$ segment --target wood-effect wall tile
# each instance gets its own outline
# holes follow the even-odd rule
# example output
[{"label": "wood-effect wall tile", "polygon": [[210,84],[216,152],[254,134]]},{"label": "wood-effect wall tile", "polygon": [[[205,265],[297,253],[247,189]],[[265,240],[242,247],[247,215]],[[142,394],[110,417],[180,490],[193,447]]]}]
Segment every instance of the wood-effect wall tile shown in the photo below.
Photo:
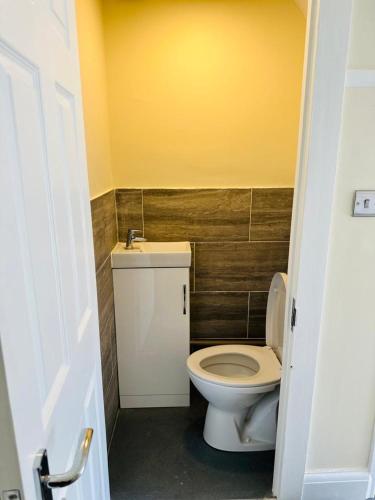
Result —
[{"label": "wood-effect wall tile", "polygon": [[191,338],[237,338],[246,337],[247,333],[248,301],[248,293],[231,293],[220,292],[216,293],[193,293],[191,296]]},{"label": "wood-effect wall tile", "polygon": [[288,259],[288,243],[280,242],[218,242],[214,243],[196,243],[195,254],[195,291],[268,291],[274,272],[286,272]]},{"label": "wood-effect wall tile", "polygon": [[113,371],[117,366],[117,344],[116,331],[115,318],[114,309],[113,312],[113,328],[110,332],[111,336],[111,347],[112,361],[112,365]]},{"label": "wood-effect wall tile", "polygon": [[115,328],[114,313],[108,320],[102,329],[100,329],[100,338],[101,360],[102,371],[103,391],[106,391],[110,383],[113,373],[114,364],[116,363],[116,351],[114,360],[112,352],[113,354],[112,338],[114,334]]},{"label": "wood-effect wall tile", "polygon": [[91,201],[91,211],[93,234],[93,238],[95,258],[96,269],[97,271],[106,259],[117,242],[117,223],[116,218],[115,195],[113,190],[92,200]]},{"label": "wood-effect wall tile", "polygon": [[127,235],[128,228],[143,230],[142,199],[142,190],[130,189],[116,189],[116,201],[118,224],[118,239],[123,242],[126,241]]},{"label": "wood-effect wall tile", "polygon": [[235,341],[232,339],[208,339],[210,338],[202,339],[196,339],[192,338],[190,345],[190,351],[191,353],[204,348],[217,345],[230,345],[235,344],[244,345],[248,345],[265,346],[265,340],[260,338],[259,339],[255,338],[252,339],[244,338],[235,339]]},{"label": "wood-effect wall tile", "polygon": [[189,275],[190,279],[190,291],[191,293],[195,291],[195,243],[192,243],[190,244],[191,248],[191,263]]},{"label": "wood-effect wall tile", "polygon": [[249,311],[249,319],[248,338],[261,338],[265,339],[266,317],[267,304],[268,296],[268,292],[250,292]]},{"label": "wood-effect wall tile", "polygon": [[104,403],[105,417],[106,427],[107,445],[108,445],[113,432],[114,428],[119,407],[119,388],[118,383],[117,366],[107,389],[104,393]]},{"label": "wood-effect wall tile", "polygon": [[107,436],[108,440],[112,433],[118,407],[118,388],[117,365],[117,357],[115,331],[113,283],[110,254],[118,239],[117,230],[115,191],[111,191],[91,201],[91,207],[93,231],[93,239],[95,256],[98,306],[100,338],[101,360]]},{"label": "wood-effect wall tile", "polygon": [[99,317],[99,327],[101,331],[105,329],[104,328],[109,319],[113,315],[114,307],[114,296],[111,260],[109,256],[100,269],[96,273],[97,285],[98,311]]},{"label": "wood-effect wall tile", "polygon": [[253,189],[252,196],[250,239],[252,241],[289,241],[293,199],[293,188],[260,188],[258,189]]},{"label": "wood-effect wall tile", "polygon": [[150,241],[215,241],[219,240],[242,241],[248,241],[251,189],[146,189],[143,193],[145,235]]}]

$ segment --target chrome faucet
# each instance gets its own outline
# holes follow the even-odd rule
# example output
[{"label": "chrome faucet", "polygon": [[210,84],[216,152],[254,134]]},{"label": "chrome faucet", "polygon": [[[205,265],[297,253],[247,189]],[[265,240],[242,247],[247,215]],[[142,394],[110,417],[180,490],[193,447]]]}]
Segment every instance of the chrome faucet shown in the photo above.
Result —
[{"label": "chrome faucet", "polygon": [[143,242],[147,241],[146,238],[136,236],[137,233],[143,233],[143,231],[142,230],[132,229],[128,229],[127,234],[126,249],[131,249],[133,246],[133,242]]}]

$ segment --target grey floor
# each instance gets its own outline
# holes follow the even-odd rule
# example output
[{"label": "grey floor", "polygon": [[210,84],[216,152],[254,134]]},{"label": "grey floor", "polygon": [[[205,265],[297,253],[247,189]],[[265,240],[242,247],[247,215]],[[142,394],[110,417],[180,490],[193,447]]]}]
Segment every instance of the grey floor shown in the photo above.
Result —
[{"label": "grey floor", "polygon": [[206,404],[199,395],[193,392],[191,408],[121,409],[113,438],[109,457],[111,494],[112,500],[168,500],[172,499],[207,500],[246,499],[271,496],[274,452],[244,453],[223,452],[213,449],[204,442],[202,434]]}]

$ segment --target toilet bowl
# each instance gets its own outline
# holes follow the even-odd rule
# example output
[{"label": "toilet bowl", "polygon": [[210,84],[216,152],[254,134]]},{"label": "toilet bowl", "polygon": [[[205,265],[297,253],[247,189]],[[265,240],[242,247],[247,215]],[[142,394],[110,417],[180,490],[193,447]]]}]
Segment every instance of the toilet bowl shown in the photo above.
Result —
[{"label": "toilet bowl", "polygon": [[214,448],[227,451],[261,451],[274,449],[276,441],[277,411],[278,406],[283,338],[286,285],[287,275],[277,272],[272,280],[268,297],[266,323],[266,347],[246,345],[220,345],[199,350],[189,356],[187,366],[191,381],[209,403],[207,411],[203,435],[206,442]]}]

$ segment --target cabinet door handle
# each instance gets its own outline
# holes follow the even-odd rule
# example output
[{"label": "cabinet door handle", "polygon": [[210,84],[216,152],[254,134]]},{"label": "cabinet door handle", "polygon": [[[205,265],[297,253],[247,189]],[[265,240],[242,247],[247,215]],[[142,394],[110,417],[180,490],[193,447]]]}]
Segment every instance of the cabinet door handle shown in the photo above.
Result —
[{"label": "cabinet door handle", "polygon": [[187,288],[185,283],[183,286],[183,314],[186,315],[186,288]]}]

